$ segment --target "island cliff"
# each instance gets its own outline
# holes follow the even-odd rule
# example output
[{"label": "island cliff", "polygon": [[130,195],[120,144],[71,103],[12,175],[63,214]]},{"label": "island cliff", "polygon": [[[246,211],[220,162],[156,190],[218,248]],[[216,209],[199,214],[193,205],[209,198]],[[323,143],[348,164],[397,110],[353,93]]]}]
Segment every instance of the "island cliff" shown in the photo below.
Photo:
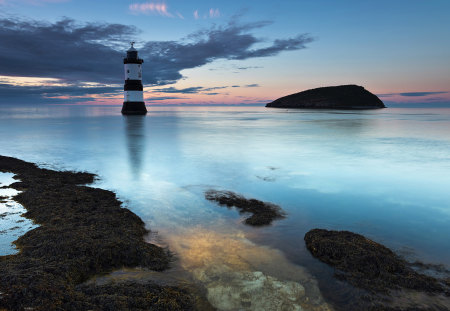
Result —
[{"label": "island cliff", "polygon": [[385,106],[381,100],[374,94],[357,85],[342,85],[340,86],[322,87],[308,90],[282,97],[266,105],[266,107],[281,108],[298,108],[321,109],[372,109],[385,108]]}]

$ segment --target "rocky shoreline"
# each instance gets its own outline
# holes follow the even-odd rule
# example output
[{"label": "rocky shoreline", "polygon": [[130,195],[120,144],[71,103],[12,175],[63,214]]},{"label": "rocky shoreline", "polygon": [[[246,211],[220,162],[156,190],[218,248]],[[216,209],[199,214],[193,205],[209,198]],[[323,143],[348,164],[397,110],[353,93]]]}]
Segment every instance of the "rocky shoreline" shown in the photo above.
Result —
[{"label": "rocky shoreline", "polygon": [[[39,168],[34,164],[10,157],[0,156],[0,172],[11,172],[18,181],[8,186],[21,192],[13,198],[27,209],[24,216],[34,221],[39,227],[32,229],[15,241],[19,254],[0,256],[0,310],[196,310],[203,299],[196,296],[191,285],[163,284],[151,279],[136,281],[125,280],[102,283],[87,281],[118,269],[136,267],[156,271],[167,269],[171,261],[171,256],[168,251],[158,246],[145,242],[145,236],[149,233],[141,219],[122,205],[113,192],[86,186],[94,181],[96,175],[82,172],[57,171]],[[306,247],[314,257],[335,269],[334,274],[336,278],[349,284],[360,291],[362,295],[352,297],[342,309],[336,304],[335,310],[401,311],[410,310],[446,310],[450,303],[450,278],[439,279],[417,271],[431,269],[445,273],[450,272],[441,266],[424,264],[419,262],[409,263],[384,246],[361,235],[346,231],[332,231],[321,229],[312,229],[304,237]],[[206,199],[228,207],[236,207],[240,213],[249,214],[244,223],[253,226],[269,225],[274,220],[285,218],[286,214],[278,205],[253,199],[248,199],[234,192],[209,189],[205,194]],[[223,278],[230,278],[231,269],[227,271]],[[202,309],[212,309],[207,302]],[[210,267],[216,271],[218,267],[214,265]]]},{"label": "rocky shoreline", "polygon": [[0,156],[0,172],[10,172],[15,174],[15,179],[19,180],[8,187],[21,191],[14,199],[28,210],[24,215],[40,226],[22,236],[14,242],[19,251],[16,255],[0,256],[0,309],[15,310],[143,310],[192,310],[194,306],[194,298],[187,290],[176,286],[163,286],[150,282],[143,284],[130,283],[108,284],[100,286],[93,284],[82,284],[95,275],[104,274],[123,267],[139,267],[159,271],[169,268],[171,256],[164,248],[145,242],[144,238],[148,233],[142,220],[128,209],[123,208],[113,192],[86,186],[94,181],[95,175],[83,172],[57,171],[39,168],[34,164],[10,157]]},{"label": "rocky shoreline", "polygon": [[[349,283],[356,288],[362,289],[366,293],[361,297],[352,299],[353,306],[346,306],[346,310],[397,311],[418,310],[434,311],[447,310],[450,305],[450,279],[440,279],[427,275],[419,273],[413,268],[419,266],[444,270],[442,266],[428,265],[421,263],[409,263],[388,248],[361,235],[347,231],[337,231],[321,229],[314,229],[307,232],[304,237],[306,247],[314,257],[334,268],[334,276],[338,279]],[[421,306],[419,300],[415,301],[418,297],[424,301],[428,296],[434,301],[432,306]],[[404,301],[402,306],[395,306],[392,297],[399,298]]]}]

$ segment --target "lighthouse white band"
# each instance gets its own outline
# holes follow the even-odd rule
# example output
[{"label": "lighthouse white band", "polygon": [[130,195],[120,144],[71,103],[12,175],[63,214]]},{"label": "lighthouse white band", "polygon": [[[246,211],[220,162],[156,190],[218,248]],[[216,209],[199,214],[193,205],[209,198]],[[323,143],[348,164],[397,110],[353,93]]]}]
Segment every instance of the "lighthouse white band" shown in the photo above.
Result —
[{"label": "lighthouse white band", "polygon": [[125,80],[129,79],[130,80],[141,80],[142,78],[142,69],[141,64],[128,63],[130,64],[124,64],[125,74]]},{"label": "lighthouse white band", "polygon": [[124,101],[127,102],[142,102],[144,101],[143,96],[143,92],[141,91],[125,91],[124,94]]}]

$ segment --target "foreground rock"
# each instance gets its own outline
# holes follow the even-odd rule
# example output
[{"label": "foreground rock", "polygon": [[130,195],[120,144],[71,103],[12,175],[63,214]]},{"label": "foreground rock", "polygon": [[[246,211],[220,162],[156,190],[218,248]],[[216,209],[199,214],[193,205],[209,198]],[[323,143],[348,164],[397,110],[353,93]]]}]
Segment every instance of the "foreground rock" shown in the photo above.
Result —
[{"label": "foreground rock", "polygon": [[385,106],[381,100],[375,95],[360,86],[354,85],[342,85],[340,86],[322,87],[320,88],[312,89],[282,97],[266,105],[266,107],[281,108],[300,108],[323,109],[372,109],[385,108]]},{"label": "foreground rock", "polygon": [[407,289],[430,293],[443,293],[448,296],[450,295],[449,288],[441,281],[432,277],[418,273],[412,269],[410,264],[398,256],[389,249],[384,246],[366,238],[361,235],[346,231],[330,231],[322,229],[314,229],[306,233],[304,238],[307,247],[314,257],[336,268],[335,275],[339,278],[347,281],[357,287],[365,289],[371,292],[380,292],[387,293],[391,290]]},{"label": "foreground rock", "polygon": [[26,208],[27,212],[24,216],[33,220],[39,227],[28,232],[14,242],[19,250],[19,254],[0,257],[0,309],[15,310],[29,309],[38,310],[191,310],[193,303],[192,298],[186,291],[176,287],[162,286],[153,283],[137,284],[81,285],[85,281],[97,274],[106,273],[118,268],[138,266],[154,270],[162,270],[168,267],[170,257],[163,248],[144,242],[144,236],[148,233],[141,219],[127,209],[123,208],[113,192],[79,185],[93,182],[95,175],[87,173],[61,172],[39,168],[32,164],[13,158],[0,156],[0,172],[13,172],[20,181],[8,186],[21,191],[14,199]]},{"label": "foreground rock", "polygon": [[229,208],[235,206],[241,214],[246,213],[252,214],[251,216],[245,219],[245,224],[253,226],[262,226],[271,224],[273,220],[285,218],[285,214],[278,205],[254,199],[249,199],[230,191],[209,190],[205,192],[205,197],[207,200],[214,201]]}]

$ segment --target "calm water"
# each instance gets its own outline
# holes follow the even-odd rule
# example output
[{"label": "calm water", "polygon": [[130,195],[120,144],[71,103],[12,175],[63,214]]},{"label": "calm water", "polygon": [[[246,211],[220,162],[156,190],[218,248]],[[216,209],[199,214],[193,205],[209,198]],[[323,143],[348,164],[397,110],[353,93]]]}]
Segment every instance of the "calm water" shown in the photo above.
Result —
[{"label": "calm water", "polygon": [[[175,264],[207,289],[209,301],[224,310],[235,303],[221,301],[222,288],[217,279],[243,293],[244,283],[261,279],[260,272],[289,286],[289,282],[303,280],[308,295],[315,296],[316,282],[323,283],[330,271],[313,259],[305,249],[303,239],[304,233],[313,228],[322,228],[355,231],[384,244],[410,259],[450,265],[450,109],[388,109],[373,111],[294,111],[267,109],[260,107],[232,107],[151,108],[147,116],[122,117],[117,108],[56,106],[40,108],[0,108],[0,154],[16,157],[52,168],[90,171],[100,175],[96,186],[115,191],[126,206],[141,217],[152,231],[159,232],[151,239],[174,250],[179,260]],[[238,212],[220,207],[204,199],[204,191],[211,188],[230,190],[251,197],[279,204],[289,216],[269,227],[255,228],[244,226]],[[274,288],[268,288],[260,294],[266,296]],[[11,251],[2,244],[2,253]],[[321,284],[322,291],[327,291],[327,285]]]}]

